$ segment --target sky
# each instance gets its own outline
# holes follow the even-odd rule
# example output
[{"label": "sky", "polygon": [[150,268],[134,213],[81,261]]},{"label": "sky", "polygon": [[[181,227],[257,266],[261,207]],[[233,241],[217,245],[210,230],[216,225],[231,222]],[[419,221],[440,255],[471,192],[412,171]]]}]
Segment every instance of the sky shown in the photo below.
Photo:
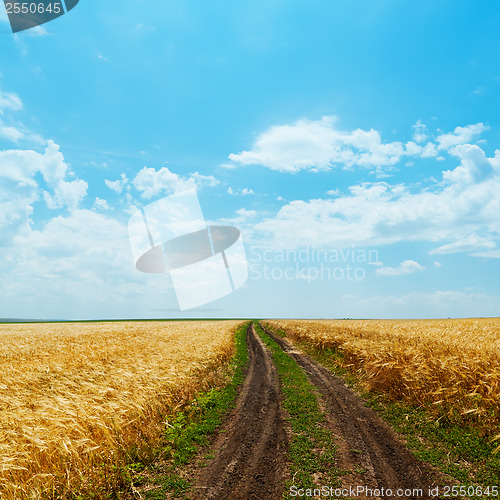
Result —
[{"label": "sky", "polygon": [[[500,138],[500,6],[497,1],[304,0],[201,1],[125,0],[118,2],[81,1],[72,11],[46,24],[13,35],[3,5],[0,9],[0,318],[79,319],[174,318],[182,317],[411,318],[498,316],[500,312]],[[234,292],[198,307],[181,311],[171,275],[143,273],[136,269],[127,223],[137,208],[195,187],[206,223],[239,228],[248,264],[248,280]]]}]

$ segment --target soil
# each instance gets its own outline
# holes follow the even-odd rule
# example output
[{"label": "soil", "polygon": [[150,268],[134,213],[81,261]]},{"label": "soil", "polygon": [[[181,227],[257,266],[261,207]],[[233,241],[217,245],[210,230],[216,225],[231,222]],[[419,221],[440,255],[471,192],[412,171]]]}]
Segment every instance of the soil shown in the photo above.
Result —
[{"label": "soil", "polygon": [[[390,489],[395,497],[397,490],[416,490],[414,495],[406,495],[398,498],[431,498],[428,494],[429,489],[443,483],[443,478],[435,473],[429,465],[420,461],[409,452],[396,432],[371,409],[365,406],[365,402],[358,396],[339,378],[335,376],[327,369],[292,345],[288,341],[268,330],[264,329],[269,336],[302,367],[322,397],[327,426],[333,432],[339,449],[335,466],[349,473],[342,476],[342,487],[361,486],[375,490]],[[355,498],[362,499],[387,498],[383,495],[370,495],[358,494]],[[422,496],[417,490],[422,489]]]},{"label": "soil", "polygon": [[286,456],[289,440],[289,433],[286,428],[280,402],[279,379],[271,355],[251,326],[246,333],[249,358],[248,371],[237,400],[235,409],[231,414],[212,445],[211,450],[214,456],[202,470],[196,482],[193,498],[235,500],[270,500],[282,498],[287,466]]},{"label": "soil", "polygon": [[[251,326],[247,333],[249,360],[248,370],[234,409],[216,437],[209,451],[213,456],[203,468],[195,470],[195,486],[191,498],[226,500],[273,500],[283,498],[285,480],[289,478],[286,454],[290,440],[290,432],[280,405],[280,383],[271,355]],[[342,488],[361,486],[365,489],[347,497],[356,499],[417,498],[434,498],[428,494],[429,488],[447,483],[442,475],[438,474],[428,465],[415,458],[408,450],[397,433],[372,410],[365,406],[365,402],[327,369],[285,340],[266,329],[267,334],[304,369],[319,394],[327,426],[333,434],[338,447],[337,460],[332,466],[342,470]],[[405,494],[396,495],[397,490],[406,490]],[[422,491],[413,494],[407,490]],[[385,494],[390,488],[392,495]]]}]

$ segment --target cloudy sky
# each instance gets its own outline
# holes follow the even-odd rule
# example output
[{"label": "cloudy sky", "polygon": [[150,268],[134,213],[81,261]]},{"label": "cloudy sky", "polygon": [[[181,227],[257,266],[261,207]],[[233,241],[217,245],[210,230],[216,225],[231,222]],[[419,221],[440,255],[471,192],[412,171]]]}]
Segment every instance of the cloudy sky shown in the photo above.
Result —
[{"label": "cloudy sky", "polygon": [[[71,12],[41,27],[12,35],[3,4],[0,16],[0,317],[57,319],[193,317],[430,317],[499,316],[500,307],[500,10],[498,1],[444,0],[437,2],[386,0],[266,0],[218,1],[122,0],[118,3],[83,0]],[[135,209],[195,186],[204,216],[209,223],[233,225],[242,232],[249,268],[248,281],[235,292],[196,309],[180,311],[170,275],[146,274],[135,270],[127,224]]]}]

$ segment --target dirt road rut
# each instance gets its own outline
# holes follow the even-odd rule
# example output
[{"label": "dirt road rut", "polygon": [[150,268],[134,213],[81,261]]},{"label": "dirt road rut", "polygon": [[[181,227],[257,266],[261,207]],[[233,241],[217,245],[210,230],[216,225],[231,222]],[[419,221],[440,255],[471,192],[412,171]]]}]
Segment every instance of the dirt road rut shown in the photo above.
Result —
[{"label": "dirt road rut", "polygon": [[[336,466],[349,472],[342,477],[343,486],[362,486],[366,488],[390,490],[395,495],[397,491],[414,491],[415,494],[406,494],[401,498],[429,498],[428,492],[435,482],[431,468],[414,457],[400,440],[394,430],[372,410],[339,378],[335,376],[327,369],[294,347],[286,340],[267,329],[263,328],[270,337],[301,366],[322,396],[327,425],[334,435],[339,449]],[[355,498],[375,498],[361,494]]]},{"label": "dirt road rut", "polygon": [[280,404],[279,379],[270,353],[250,325],[247,331],[247,343],[249,355],[249,363],[247,375],[236,403],[236,407],[211,447],[214,456],[200,474],[196,484],[194,498],[244,500],[260,500],[281,498],[284,485],[284,476],[286,469],[286,453],[288,446],[288,438]]},{"label": "dirt road rut", "polygon": [[[285,423],[280,403],[279,379],[270,352],[250,325],[247,331],[247,346],[249,354],[249,364],[245,381],[236,402],[236,406],[211,446],[213,457],[198,475],[192,497],[198,499],[245,500],[274,500],[283,498],[284,486],[287,470],[287,452],[289,445],[290,433]],[[365,488],[348,498],[364,499],[391,498],[431,498],[427,492],[436,482],[436,476],[430,466],[419,461],[410,453],[391,427],[379,418],[374,411],[366,407],[363,400],[347,387],[343,381],[284,339],[264,328],[267,334],[303,368],[319,393],[327,427],[332,433],[339,448],[336,460],[331,466],[341,470],[342,488]],[[375,490],[392,491],[392,495],[374,494]]]}]

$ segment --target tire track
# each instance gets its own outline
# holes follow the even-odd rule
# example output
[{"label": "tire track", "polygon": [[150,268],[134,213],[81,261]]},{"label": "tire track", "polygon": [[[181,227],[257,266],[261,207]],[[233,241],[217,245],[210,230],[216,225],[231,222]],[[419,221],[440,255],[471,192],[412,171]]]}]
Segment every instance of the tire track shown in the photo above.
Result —
[{"label": "tire track", "polygon": [[[399,489],[422,490],[423,494],[410,494],[398,498],[429,498],[428,488],[436,484],[433,478],[434,474],[430,466],[416,459],[399,439],[395,431],[372,410],[366,407],[363,400],[347,387],[344,382],[324,367],[294,347],[286,340],[276,335],[264,326],[260,325],[269,336],[304,369],[310,380],[322,395],[327,425],[334,434],[339,445],[338,460],[335,466],[348,472],[342,478],[343,486],[362,486],[374,489],[391,489],[394,493]],[[387,498],[384,496],[360,495],[355,498]]]},{"label": "tire track", "polygon": [[210,449],[214,456],[200,474],[196,482],[194,498],[244,500],[274,500],[282,497],[286,467],[286,455],[289,440],[285,427],[280,403],[279,380],[271,355],[250,324],[247,331],[247,346],[249,354],[249,363],[247,375],[236,402],[236,406]]}]

